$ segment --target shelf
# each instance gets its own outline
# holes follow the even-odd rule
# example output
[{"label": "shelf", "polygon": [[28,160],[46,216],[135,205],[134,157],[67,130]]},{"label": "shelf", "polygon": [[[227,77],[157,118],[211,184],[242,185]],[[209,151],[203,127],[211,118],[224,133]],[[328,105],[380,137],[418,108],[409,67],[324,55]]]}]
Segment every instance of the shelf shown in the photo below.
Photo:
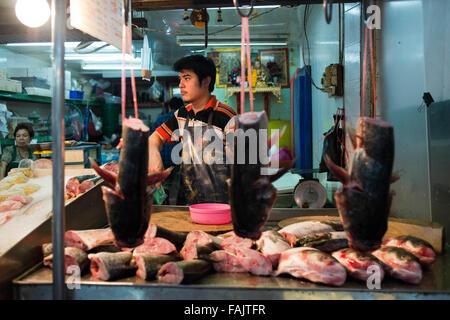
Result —
[{"label": "shelf", "polygon": [[[138,105],[138,109],[143,108],[162,108],[164,107],[164,103],[143,102],[142,102],[138,102],[137,105]],[[131,103],[126,104],[126,106],[127,109],[132,109],[134,108],[134,104],[133,103]]]},{"label": "shelf", "polygon": [[[33,96],[21,93],[14,93],[2,91],[0,91],[0,99],[5,99],[9,100],[22,101],[34,103],[42,103],[51,104],[52,99],[49,97],[37,96]],[[103,102],[83,100],[68,99],[64,99],[66,103],[72,103],[78,105],[100,106],[104,104]]]},{"label": "shelf", "polygon": [[[280,98],[281,92],[281,88],[282,87],[279,86],[275,87],[258,87],[252,88],[252,92],[255,93],[271,93],[277,97],[278,98]],[[242,92],[240,87],[226,87],[225,91],[227,96],[227,97],[231,97],[234,94]],[[249,87],[245,88],[245,92],[249,92]]]}]

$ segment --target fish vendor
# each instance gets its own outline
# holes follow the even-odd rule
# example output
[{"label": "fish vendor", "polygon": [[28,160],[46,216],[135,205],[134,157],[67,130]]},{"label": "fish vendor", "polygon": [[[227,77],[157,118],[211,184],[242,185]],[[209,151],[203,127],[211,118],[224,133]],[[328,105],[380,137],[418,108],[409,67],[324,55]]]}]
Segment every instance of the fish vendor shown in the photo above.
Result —
[{"label": "fish vendor", "polygon": [[30,146],[30,143],[34,136],[34,131],[31,124],[23,122],[16,125],[14,132],[15,145],[6,147],[3,152],[0,163],[0,179],[4,178],[12,168],[18,168],[20,160],[27,159],[36,160],[36,156]]},{"label": "fish vendor", "polygon": [[230,167],[226,160],[226,136],[234,131],[236,113],[232,108],[218,101],[213,93],[216,79],[216,68],[214,63],[210,58],[199,55],[190,55],[182,58],[175,62],[173,69],[179,73],[179,86],[184,103],[189,103],[178,110],[149,137],[149,172],[158,172],[164,169],[160,151],[164,142],[173,143],[177,141],[182,141],[173,149],[171,157],[174,163],[178,165],[172,174],[175,181],[169,190],[169,204],[186,205],[201,203],[228,203],[228,186],[226,181],[230,176]]}]

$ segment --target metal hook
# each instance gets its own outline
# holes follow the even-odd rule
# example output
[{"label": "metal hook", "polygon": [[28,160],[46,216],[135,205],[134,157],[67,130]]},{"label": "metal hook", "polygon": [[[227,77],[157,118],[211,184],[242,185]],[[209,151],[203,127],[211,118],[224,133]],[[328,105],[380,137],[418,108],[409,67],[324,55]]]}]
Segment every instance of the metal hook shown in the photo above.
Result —
[{"label": "metal hook", "polygon": [[128,0],[123,0],[124,12],[125,13],[123,18],[124,20],[125,25],[128,26],[129,14],[129,8],[130,10],[129,4],[130,6],[130,1]]},{"label": "metal hook", "polygon": [[[323,4],[324,8],[325,19],[328,25],[329,24],[330,24],[332,17],[332,0],[323,0]],[[326,9],[329,7],[329,9],[329,10]],[[328,3],[329,5],[328,7]]]},{"label": "metal hook", "polygon": [[233,0],[233,4],[234,4],[238,13],[241,17],[249,17],[251,14],[253,10],[253,4],[254,0],[251,0],[250,3],[251,7],[249,11],[246,15],[242,14],[242,13],[239,8],[239,4],[238,0]]}]

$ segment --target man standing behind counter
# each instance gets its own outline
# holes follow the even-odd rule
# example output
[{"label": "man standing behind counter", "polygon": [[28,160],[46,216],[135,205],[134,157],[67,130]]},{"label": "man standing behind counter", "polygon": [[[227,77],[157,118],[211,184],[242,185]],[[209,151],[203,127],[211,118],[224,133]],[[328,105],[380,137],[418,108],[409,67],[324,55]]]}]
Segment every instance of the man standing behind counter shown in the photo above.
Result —
[{"label": "man standing behind counter", "polygon": [[[175,63],[173,69],[179,73],[179,86],[184,102],[190,104],[181,108],[155,131],[149,138],[149,172],[157,172],[164,169],[160,153],[164,141],[172,143],[181,139],[182,145],[183,158],[188,155],[191,161],[183,161],[180,165],[180,180],[177,186],[176,199],[177,205],[187,205],[199,203],[228,203],[228,187],[226,181],[230,175],[229,166],[225,164],[225,152],[219,156],[216,149],[214,154],[204,154],[211,142],[222,142],[224,148],[226,143],[226,135],[234,130],[234,110],[218,101],[211,93],[214,89],[216,74],[216,68],[212,60],[200,55],[193,55],[182,58]],[[223,157],[224,161],[207,161],[209,156],[216,158]],[[216,136],[211,138],[211,132]],[[197,134],[200,129],[202,134]],[[204,134],[208,129],[208,134]]]}]

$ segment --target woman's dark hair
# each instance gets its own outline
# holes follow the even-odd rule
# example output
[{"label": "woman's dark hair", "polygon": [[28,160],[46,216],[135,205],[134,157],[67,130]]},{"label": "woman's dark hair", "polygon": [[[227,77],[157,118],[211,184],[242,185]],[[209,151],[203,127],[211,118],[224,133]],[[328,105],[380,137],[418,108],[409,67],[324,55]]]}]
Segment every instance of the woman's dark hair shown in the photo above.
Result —
[{"label": "woman's dark hair", "polygon": [[198,78],[200,83],[207,77],[209,76],[211,80],[208,88],[211,93],[214,89],[216,78],[216,68],[214,62],[210,58],[199,55],[192,55],[188,56],[182,58],[175,62],[173,69],[174,71],[179,72],[184,69],[187,70],[192,70],[196,74]]},{"label": "woman's dark hair", "polygon": [[24,129],[28,131],[31,140],[34,136],[34,131],[32,127],[31,123],[27,123],[23,122],[18,124],[17,125],[14,131],[14,138],[15,138],[18,131],[19,130]]}]

